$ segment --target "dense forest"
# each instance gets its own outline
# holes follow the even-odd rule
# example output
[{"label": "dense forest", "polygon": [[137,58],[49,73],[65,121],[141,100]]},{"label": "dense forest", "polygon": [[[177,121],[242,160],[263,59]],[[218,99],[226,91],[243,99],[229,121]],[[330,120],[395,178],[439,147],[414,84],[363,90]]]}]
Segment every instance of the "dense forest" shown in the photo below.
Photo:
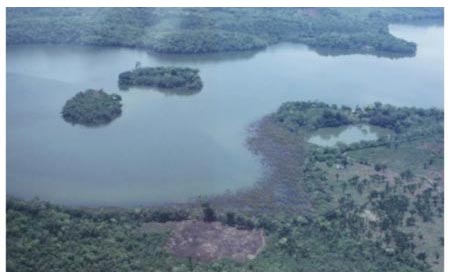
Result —
[{"label": "dense forest", "polygon": [[119,76],[119,87],[125,90],[132,86],[153,87],[161,89],[175,90],[180,92],[187,91],[187,92],[194,91],[198,91],[202,89],[203,85],[197,69],[172,67],[171,67],[137,67],[135,70],[123,72]]},{"label": "dense forest", "polygon": [[[248,142],[249,148],[263,156],[265,166],[272,168],[269,177],[253,188],[211,197],[188,203],[146,208],[75,208],[60,206],[37,200],[26,201],[8,197],[7,202],[7,270],[12,271],[245,271],[437,271],[443,269],[443,218],[444,206],[443,183],[443,111],[436,109],[422,109],[392,106],[379,103],[364,108],[330,105],[318,102],[289,102],[255,124]],[[263,233],[265,246],[253,260],[237,261],[225,257],[210,261],[198,256],[200,247],[214,247],[216,239],[200,239],[200,246],[193,246],[188,258],[167,248],[177,234],[185,243],[190,233],[177,227],[191,220],[197,220],[194,226],[221,228],[250,236]],[[390,136],[371,141],[332,147],[323,147],[308,143],[306,139],[315,131],[325,128],[364,123],[390,129]],[[228,239],[229,244],[237,239]]]},{"label": "dense forest", "polygon": [[262,49],[269,45],[282,42],[303,43],[323,54],[327,49],[339,53],[367,53],[386,56],[413,56],[416,51],[417,45],[389,34],[388,23],[430,21],[443,23],[443,9],[439,8],[69,8],[7,8],[7,44],[51,43],[56,44],[73,44],[103,46],[135,47],[163,53],[203,53]]},{"label": "dense forest", "polygon": [[[146,231],[141,229],[147,222],[162,222],[179,221],[194,217],[184,211],[139,209],[132,210],[120,209],[89,210],[66,208],[35,200],[27,202],[10,198],[7,201],[7,267],[8,271],[232,271],[354,271],[358,270],[377,271],[403,271],[426,270],[430,267],[424,260],[416,257],[412,252],[411,241],[407,235],[398,232],[394,240],[405,246],[400,252],[389,252],[378,243],[366,238],[360,228],[366,221],[358,214],[358,208],[347,200],[342,200],[338,208],[320,218],[314,219],[298,217],[280,218],[270,221],[263,219],[254,219],[248,222],[252,226],[264,229],[270,240],[269,246],[253,261],[241,263],[225,259],[213,262],[206,262],[188,258],[177,258],[166,251],[165,244],[169,236],[169,231]],[[229,214],[221,220],[228,226],[236,226],[234,219],[229,217],[234,215]],[[208,212],[196,218],[208,220]],[[244,220],[241,216],[236,220]]]},{"label": "dense forest", "polygon": [[67,101],[62,110],[62,116],[64,120],[72,124],[78,124],[86,126],[97,126],[104,125],[109,123],[121,115],[122,111],[121,97],[116,94],[108,94],[102,90],[97,90],[89,89],[85,91],[77,93],[74,97]]}]

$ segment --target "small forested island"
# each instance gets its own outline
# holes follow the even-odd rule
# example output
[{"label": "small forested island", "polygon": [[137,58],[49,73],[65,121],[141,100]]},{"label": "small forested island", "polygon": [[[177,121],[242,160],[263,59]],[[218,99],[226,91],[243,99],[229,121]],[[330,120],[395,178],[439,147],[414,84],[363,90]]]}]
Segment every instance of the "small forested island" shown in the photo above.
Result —
[{"label": "small forested island", "polygon": [[109,123],[121,115],[122,110],[121,97],[116,94],[108,94],[102,90],[89,89],[82,92],[77,93],[74,97],[67,101],[62,110],[62,116],[65,121],[74,124],[78,124],[86,126],[97,126],[104,125]]},{"label": "small forested island", "polygon": [[133,70],[124,72],[119,75],[119,87],[125,90],[132,86],[145,87],[154,87],[159,89],[176,91],[181,93],[186,92],[196,92],[202,90],[203,84],[199,75],[199,70],[197,69],[174,67],[138,67]]}]

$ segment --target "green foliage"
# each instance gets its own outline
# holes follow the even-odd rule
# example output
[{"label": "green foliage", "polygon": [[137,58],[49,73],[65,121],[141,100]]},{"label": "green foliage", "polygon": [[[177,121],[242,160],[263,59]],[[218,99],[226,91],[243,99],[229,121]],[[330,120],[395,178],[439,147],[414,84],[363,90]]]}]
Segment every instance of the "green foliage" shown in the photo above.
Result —
[{"label": "green foliage", "polygon": [[204,203],[202,204],[203,212],[203,221],[208,222],[213,222],[217,220],[217,218],[214,209],[212,209],[209,203]]},{"label": "green foliage", "polygon": [[167,237],[165,232],[144,232],[139,228],[143,222],[160,221],[162,215],[166,216],[163,221],[187,219],[187,215],[179,211],[172,211],[168,214],[163,214],[164,211],[144,209],[134,210],[82,209],[61,207],[36,200],[26,201],[8,198],[7,203],[7,256],[6,265],[8,271],[157,271],[171,271],[177,260],[168,255],[163,246]]},{"label": "green foliage", "polygon": [[236,223],[235,217],[235,213],[233,212],[227,212],[226,215],[226,224],[229,226],[234,226]]},{"label": "green foliage", "polygon": [[390,144],[396,142],[409,141],[413,138],[422,137],[431,134],[443,134],[443,122],[444,116],[443,111],[433,108],[429,109],[402,107],[396,107],[379,103],[361,109],[349,110],[348,107],[340,107],[319,102],[285,102],[272,116],[274,119],[291,132],[297,132],[301,130],[312,130],[329,127],[336,127],[351,124],[367,124],[393,130],[396,134],[395,136],[379,138],[376,142],[362,142],[353,144],[344,148],[351,150],[374,146]]},{"label": "green foliage", "polygon": [[382,171],[386,170],[387,167],[386,164],[376,163],[374,167],[374,168],[378,173],[378,171]]},{"label": "green foliage", "polygon": [[403,132],[411,127],[421,125],[419,126],[432,122],[443,122],[444,115],[442,110],[417,108],[399,108],[389,105],[384,105],[380,103],[375,103],[374,106],[366,107],[359,117],[367,119],[369,124],[393,130],[398,133]]},{"label": "green foliage", "polygon": [[[412,253],[406,251],[402,253],[391,254],[385,250],[376,242],[368,240],[363,236],[362,232],[359,228],[363,221],[357,214],[356,208],[345,208],[342,213],[338,211],[331,214],[327,214],[328,216],[300,226],[289,223],[280,228],[277,238],[284,240],[279,242],[275,250],[278,256],[284,259],[285,265],[282,270],[305,271],[393,271],[395,270],[414,271],[427,270],[427,265],[417,261]],[[406,239],[407,244],[411,243],[409,239]]]},{"label": "green foliage", "polygon": [[394,22],[410,22],[426,20],[443,20],[443,9],[439,8],[7,8],[7,44],[42,43],[73,44],[107,46],[137,47],[165,53],[199,53],[252,50],[261,49],[271,44],[282,42],[303,43],[325,54],[329,50],[339,53],[367,53],[385,56],[410,56],[416,53],[416,44],[392,36],[388,30],[388,24]]},{"label": "green foliage", "polygon": [[410,180],[414,177],[414,173],[409,169],[406,169],[408,170],[401,172],[403,173],[400,173],[401,178],[403,179]]},{"label": "green foliage", "polygon": [[[339,228],[346,231],[346,240],[350,245],[354,240],[361,244],[360,251],[364,255],[368,250],[374,257],[377,267],[372,266],[364,260],[356,261],[360,269],[348,263],[328,258],[328,265],[324,263],[326,270],[395,270],[399,268],[405,270],[442,270],[442,261],[429,258],[419,259],[415,256],[425,250],[428,255],[442,254],[442,248],[436,246],[443,232],[443,184],[439,178],[430,179],[442,171],[442,165],[433,166],[434,162],[439,162],[443,157],[441,150],[443,143],[443,111],[436,109],[424,109],[390,106],[379,103],[363,108],[339,107],[318,102],[287,102],[267,118],[278,130],[271,128],[270,132],[277,131],[276,137],[262,129],[272,146],[277,138],[282,137],[282,148],[274,151],[283,154],[283,163],[276,168],[270,182],[272,188],[274,184],[279,188],[286,183],[292,183],[294,188],[305,196],[311,207],[299,212],[308,216],[312,222],[316,222],[321,230],[315,234],[320,238],[325,231],[330,230],[335,234],[343,233],[332,231],[337,222]],[[382,115],[385,121],[371,123],[394,129],[391,133],[377,140],[325,148],[311,145],[293,145],[310,137],[313,131],[334,121],[323,121],[324,111],[332,111],[326,114],[336,118],[338,123],[344,117],[336,116],[340,113],[353,124],[369,124],[370,120]],[[304,230],[293,240],[286,237],[293,229],[288,227],[275,238],[284,251],[290,255],[290,271],[298,267],[291,257],[304,257],[306,251],[293,248],[300,238],[305,239]],[[273,201],[286,207],[293,206],[288,198],[282,199],[268,191]],[[289,147],[306,148],[304,155],[299,158]],[[264,159],[270,163],[278,159],[270,153],[263,153]],[[305,162],[304,167],[296,170],[291,166]],[[321,261],[327,257],[322,254],[314,260]],[[431,169],[423,170],[424,161]],[[339,263],[341,268],[332,269],[335,263]],[[321,270],[316,265],[314,269],[305,270]],[[372,250],[371,245],[376,245],[376,249]],[[331,251],[328,246],[324,251]],[[427,235],[421,239],[419,235]],[[316,245],[311,251],[316,251]]]},{"label": "green foliage", "polygon": [[413,217],[408,217],[406,220],[407,227],[408,226],[415,226],[416,222],[416,219]]},{"label": "green foliage", "polygon": [[405,214],[408,209],[409,204],[409,200],[406,196],[402,195],[387,195],[383,193],[382,195],[378,195],[378,199],[372,199],[371,203],[374,203],[374,207],[381,216],[383,216],[383,220],[380,224],[383,230],[385,230],[392,226],[397,226],[403,223],[403,219]]},{"label": "green foliage", "polygon": [[428,189],[417,195],[415,203],[414,204],[418,214],[422,218],[424,222],[429,222],[433,220],[435,213],[436,212],[432,209],[440,202],[443,206],[443,199],[439,199],[439,197],[438,196],[433,199],[433,193],[432,189]]},{"label": "green foliage", "polygon": [[258,220],[259,227],[264,228],[268,237],[266,248],[255,260],[243,263],[230,261],[226,259],[214,262],[197,262],[190,259],[177,259],[169,255],[164,248],[168,233],[142,231],[140,226],[144,220],[155,221],[148,219],[153,210],[145,209],[126,210],[86,209],[66,208],[35,200],[27,201],[7,198],[7,271],[14,271],[419,271],[428,270],[429,266],[414,255],[411,251],[411,240],[407,235],[400,233],[394,235],[394,240],[405,248],[401,252],[391,253],[383,248],[378,242],[367,239],[364,235],[363,220],[359,215],[360,209],[348,200],[343,199],[338,208],[314,219],[301,216],[279,217],[270,221]]},{"label": "green foliage", "polygon": [[167,89],[181,91],[198,91],[202,89],[203,85],[198,73],[197,69],[170,67],[148,67],[142,68],[138,67],[131,71],[124,72],[119,75],[119,85],[122,90],[132,86],[139,86],[154,87],[162,89]]},{"label": "green foliage", "polygon": [[344,125],[347,125],[351,123],[348,116],[343,113],[339,112],[335,112],[329,109],[323,111],[323,112],[317,120],[316,118],[316,123],[313,125],[318,128],[325,127],[336,127]]},{"label": "green foliage", "polygon": [[381,56],[383,52],[393,54],[401,54],[406,56],[415,54],[417,47],[415,43],[394,37],[393,35],[384,32],[374,33],[369,33],[365,32],[363,33],[353,33],[349,34],[329,33],[322,34],[313,40],[309,41],[309,45],[320,49],[325,48],[322,52],[326,53],[326,49],[341,50],[345,51],[349,53],[355,52],[364,53],[377,53]]},{"label": "green foliage", "polygon": [[287,102],[282,104],[278,110],[274,115],[274,117],[281,125],[294,132],[299,130],[300,128],[315,129],[329,127],[336,127],[353,123],[350,118],[351,114],[346,110],[337,108],[337,106],[333,106],[320,102]]},{"label": "green foliage", "polygon": [[197,54],[217,52],[238,51],[245,51],[265,48],[267,44],[266,42],[255,36],[248,34],[211,29],[203,29],[199,30],[191,30],[175,31],[168,33],[164,33],[156,38],[147,38],[145,44],[153,51],[160,53],[168,53],[175,54],[179,53],[188,54]]},{"label": "green foliage", "polygon": [[62,110],[62,116],[66,122],[74,124],[79,124],[87,126],[96,126],[108,124],[113,120],[121,115],[121,97],[116,94],[108,94],[101,90],[88,89],[87,91],[77,93],[73,98],[67,101]]}]

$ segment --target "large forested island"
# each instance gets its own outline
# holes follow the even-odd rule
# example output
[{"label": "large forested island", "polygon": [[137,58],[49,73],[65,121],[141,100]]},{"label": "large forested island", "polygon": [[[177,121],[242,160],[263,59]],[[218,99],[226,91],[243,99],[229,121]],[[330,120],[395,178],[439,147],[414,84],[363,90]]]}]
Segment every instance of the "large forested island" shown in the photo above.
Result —
[{"label": "large forested island", "polygon": [[202,89],[203,85],[197,69],[174,67],[139,67],[131,71],[124,72],[119,75],[119,88],[126,89],[133,86],[146,87],[153,87],[161,89],[174,90],[180,92],[187,92],[198,91]]},{"label": "large forested island", "polygon": [[[253,125],[248,140],[249,148],[263,157],[270,174],[258,187],[217,196],[188,203],[149,208],[122,209],[118,208],[88,209],[64,207],[36,200],[29,201],[7,198],[7,270],[12,271],[195,271],[417,271],[442,270],[444,237],[443,230],[444,195],[443,182],[443,111],[438,109],[422,109],[410,107],[396,107],[379,103],[364,108],[330,105],[318,102],[288,102]],[[306,141],[313,132],[326,128],[357,124],[371,125],[390,130],[389,135],[372,141],[324,147]]]},{"label": "large forested island", "polygon": [[416,51],[416,44],[390,35],[388,25],[392,23],[431,21],[443,22],[443,8],[437,8],[258,8],[129,8],[125,9],[111,8],[57,8],[41,8],[37,9],[21,8],[7,8],[7,44],[19,44],[42,43],[135,47],[163,53],[203,53],[262,49],[269,45],[282,42],[303,43],[322,53],[331,50],[335,53],[367,53],[388,56],[413,56]]},{"label": "large forested island", "polygon": [[74,124],[78,124],[86,126],[97,126],[104,125],[109,123],[121,115],[122,110],[121,97],[116,94],[108,94],[102,90],[97,90],[89,89],[85,91],[77,93],[74,97],[67,101],[62,110],[62,116],[65,121]]}]

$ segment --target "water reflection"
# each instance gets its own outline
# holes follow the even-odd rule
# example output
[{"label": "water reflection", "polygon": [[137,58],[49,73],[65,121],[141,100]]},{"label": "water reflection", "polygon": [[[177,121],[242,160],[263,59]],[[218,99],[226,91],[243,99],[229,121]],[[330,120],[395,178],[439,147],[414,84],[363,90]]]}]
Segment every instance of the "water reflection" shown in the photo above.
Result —
[{"label": "water reflection", "polygon": [[252,58],[259,52],[261,52],[261,48],[257,50],[243,51],[233,52],[235,51],[220,53],[210,53],[198,55],[186,54],[169,54],[150,52],[149,50],[148,54],[152,56],[156,60],[163,63],[216,63],[220,61],[224,61],[247,60]]},{"label": "water reflection", "polygon": [[157,92],[162,94],[166,96],[177,96],[186,97],[191,96],[197,94],[203,90],[201,89],[194,90],[192,89],[169,89],[159,88],[148,86],[125,86],[118,84],[119,90],[123,92],[125,92],[129,91],[133,88],[142,91],[148,91]]},{"label": "water reflection", "polygon": [[[366,54],[372,55],[379,58],[384,58],[395,59],[408,58],[415,57],[417,53],[394,53],[382,51],[376,51],[364,52],[362,51],[358,53],[363,55]],[[356,51],[352,50],[341,50],[325,48],[310,48],[311,50],[316,52],[317,53],[322,56],[329,57],[335,57],[345,55],[354,55]]]}]

